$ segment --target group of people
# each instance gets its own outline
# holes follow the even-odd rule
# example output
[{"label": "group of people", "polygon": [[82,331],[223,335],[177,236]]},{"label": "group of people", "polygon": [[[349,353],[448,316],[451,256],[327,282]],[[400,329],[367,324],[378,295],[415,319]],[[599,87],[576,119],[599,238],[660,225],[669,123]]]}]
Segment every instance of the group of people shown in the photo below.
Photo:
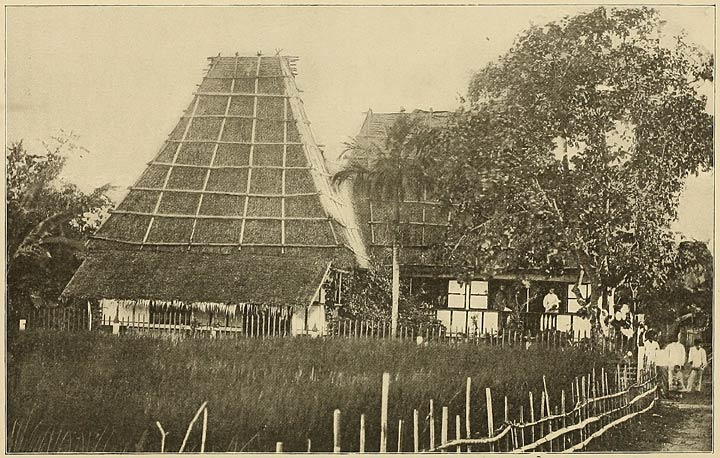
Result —
[{"label": "group of people", "polygon": [[[646,363],[656,366],[661,380],[660,386],[661,394],[666,395],[671,392],[689,392],[693,391],[701,392],[703,373],[708,364],[707,355],[700,338],[696,338],[687,355],[685,346],[676,339],[669,343],[661,350],[655,331],[647,331],[644,342]],[[689,365],[690,372],[687,381],[685,381],[682,368]]]}]

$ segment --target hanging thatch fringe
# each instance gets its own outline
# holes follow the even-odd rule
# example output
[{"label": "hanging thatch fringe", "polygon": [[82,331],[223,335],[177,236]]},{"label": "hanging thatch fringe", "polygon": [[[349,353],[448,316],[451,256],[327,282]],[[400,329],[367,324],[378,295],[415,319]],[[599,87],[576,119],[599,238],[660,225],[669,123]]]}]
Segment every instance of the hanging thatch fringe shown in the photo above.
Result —
[{"label": "hanging thatch fringe", "polygon": [[169,301],[163,300],[135,299],[100,299],[100,305],[102,309],[113,315],[118,312],[122,315],[126,315],[130,314],[139,306],[146,309],[151,307],[158,308],[163,311],[168,310],[184,311],[191,310],[227,315],[233,318],[239,313],[244,315],[265,313],[278,314],[283,318],[291,316],[293,312],[293,308],[288,306],[278,306],[263,304],[227,304],[211,302],[198,302],[186,303],[182,301],[174,300]]}]

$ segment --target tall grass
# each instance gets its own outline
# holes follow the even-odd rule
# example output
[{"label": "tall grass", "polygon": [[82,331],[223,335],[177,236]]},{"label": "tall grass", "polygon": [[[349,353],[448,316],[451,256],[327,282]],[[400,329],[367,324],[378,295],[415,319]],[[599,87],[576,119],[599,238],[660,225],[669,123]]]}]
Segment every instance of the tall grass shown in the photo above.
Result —
[{"label": "tall grass", "polygon": [[[472,377],[473,410],[470,417],[474,432],[487,433],[484,388],[491,387],[495,401],[495,425],[502,423],[502,398],[507,395],[512,419],[517,417],[520,404],[527,405],[528,392],[533,390],[537,401],[545,374],[554,405],[575,376],[588,373],[600,360],[591,353],[573,350],[530,350],[484,347],[469,344],[417,346],[410,342],[366,340],[275,339],[203,340],[173,341],[149,337],[113,336],[97,333],[44,332],[27,332],[10,344],[8,402],[10,449],[16,451],[70,451],[67,439],[40,440],[37,431],[48,431],[55,438],[64,430],[78,437],[103,437],[97,451],[160,451],[160,435],[154,421],[159,421],[168,433],[165,450],[178,451],[188,424],[201,402],[208,401],[209,415],[206,451],[272,451],[276,441],[282,441],[286,451],[304,451],[310,437],[314,451],[332,451],[332,412],[338,407],[342,413],[342,449],[358,450],[359,414],[367,414],[367,451],[378,450],[379,438],[381,373],[391,372],[389,443],[396,443],[397,420],[402,418],[411,426],[413,409],[420,409],[421,447],[427,447],[428,400],[433,398],[438,414],[441,406],[449,406],[451,415],[464,414],[466,377]],[[188,443],[188,451],[199,450],[200,435],[197,427]],[[18,432],[33,428],[41,418],[43,426],[37,427],[34,442]],[[412,435],[404,431],[404,450],[412,450]]]}]

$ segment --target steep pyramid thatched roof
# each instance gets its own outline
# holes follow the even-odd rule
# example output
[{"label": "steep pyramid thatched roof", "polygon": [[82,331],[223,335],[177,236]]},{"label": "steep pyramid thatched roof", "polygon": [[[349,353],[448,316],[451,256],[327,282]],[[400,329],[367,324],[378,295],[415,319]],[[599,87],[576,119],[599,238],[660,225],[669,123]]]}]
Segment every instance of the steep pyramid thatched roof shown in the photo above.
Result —
[{"label": "steep pyramid thatched roof", "polygon": [[[350,206],[345,204],[333,186],[322,155],[311,132],[295,82],[294,58],[277,56],[210,57],[210,67],[186,111],[154,159],[91,241],[90,254],[64,291],[65,296],[212,301],[240,303],[257,300],[256,289],[270,288],[278,282],[318,283],[316,270],[323,274],[328,265],[364,264],[366,258],[359,230],[348,226]],[[273,302],[303,302],[290,290],[282,297],[273,297]],[[297,270],[304,263],[315,268]],[[152,269],[168,269],[167,276]],[[121,274],[134,269],[131,277]]]},{"label": "steep pyramid thatched roof", "polygon": [[[436,243],[444,242],[448,220],[448,209],[437,200],[428,189],[408,189],[400,209],[400,218],[403,225],[401,261],[404,264],[419,264],[432,263],[427,248]],[[353,189],[353,198],[355,214],[362,232],[363,238],[371,253],[377,256],[389,255],[392,240],[390,222],[392,215],[392,202],[366,195],[362,189]],[[448,124],[450,115],[449,111],[426,111],[417,109],[411,112],[375,113],[370,109],[356,138],[359,143],[372,143],[383,148],[388,135],[388,131],[401,116],[406,116],[429,127],[442,127]],[[367,167],[372,167],[373,157],[366,156],[365,152],[373,152],[373,147],[366,150],[352,150],[346,159],[349,163],[358,162]]]}]

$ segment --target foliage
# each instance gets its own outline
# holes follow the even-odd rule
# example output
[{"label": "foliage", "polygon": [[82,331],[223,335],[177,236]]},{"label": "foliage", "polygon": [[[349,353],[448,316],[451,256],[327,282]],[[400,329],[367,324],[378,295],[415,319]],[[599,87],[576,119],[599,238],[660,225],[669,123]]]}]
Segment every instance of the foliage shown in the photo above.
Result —
[{"label": "foliage", "polygon": [[[392,273],[389,267],[376,260],[372,260],[370,268],[366,270],[355,270],[349,275],[343,277],[342,290],[343,303],[338,312],[338,317],[374,321],[389,321],[391,313],[392,287]],[[425,285],[414,284],[411,292],[409,280],[403,279],[400,285],[399,324],[410,327],[415,327],[421,325],[439,324],[435,317],[434,303],[437,293],[428,289]]]},{"label": "foliage", "polygon": [[105,217],[112,203],[106,195],[111,186],[105,185],[88,194],[80,191],[76,185],[62,181],[61,174],[68,154],[81,149],[73,143],[74,136],[54,137],[52,145],[46,145],[44,154],[30,153],[21,142],[10,144],[7,155],[7,257],[8,295],[11,311],[16,312],[30,304],[32,298],[48,301],[55,301],[81,261],[77,257],[83,248],[83,242],[94,232]]},{"label": "foliage", "polygon": [[692,319],[693,323],[702,328],[707,328],[711,325],[713,302],[713,292],[714,262],[713,257],[706,243],[692,240],[680,242],[673,257],[668,260],[668,271],[667,280],[660,288],[642,290],[641,295],[643,301],[640,310],[649,316],[653,325],[658,326],[662,324],[676,324],[679,320]]},{"label": "foliage", "polygon": [[687,174],[712,167],[713,118],[705,110],[707,99],[698,93],[698,85],[711,78],[713,61],[679,36],[668,47],[659,16],[651,9],[600,9],[526,30],[498,62],[489,64],[473,77],[470,87],[470,107],[459,110],[451,126],[436,137],[437,159],[433,173],[445,186],[442,199],[454,207],[450,244],[440,253],[444,258],[486,273],[518,269],[554,272],[581,267],[593,288],[585,310],[591,317],[597,317],[597,305],[607,289],[627,284],[659,287],[667,277],[663,261],[671,256],[673,239],[669,224],[676,219],[678,200]]},{"label": "foliage", "polygon": [[[378,451],[379,440],[381,375],[384,370],[392,373],[389,404],[389,438],[397,438],[397,419],[411,426],[413,409],[420,410],[421,447],[428,448],[428,402],[433,398],[436,408],[436,434],[440,435],[439,406],[448,406],[453,415],[464,411],[466,377],[472,377],[472,400],[471,421],[474,432],[486,435],[485,388],[490,387],[496,404],[495,425],[502,424],[502,398],[507,395],[509,411],[515,419],[521,405],[527,410],[528,391],[533,391],[538,413],[544,374],[553,406],[559,403],[561,388],[570,393],[569,385],[576,376],[588,373],[603,362],[594,353],[575,350],[530,350],[489,347],[480,349],[472,344],[416,346],[413,342],[382,340],[262,339],[172,340],[128,335],[115,336],[94,332],[72,334],[28,331],[10,344],[13,357],[8,363],[8,425],[30,421],[31,432],[40,415],[43,422],[39,430],[67,431],[74,437],[96,437],[105,432],[95,451],[160,451],[160,434],[154,422],[159,421],[168,433],[165,450],[178,451],[190,419],[202,402],[208,401],[207,451],[273,452],[276,440],[284,442],[285,451],[305,451],[309,437],[314,451],[331,452],[333,409],[342,410],[342,450],[358,450],[358,425],[360,413],[366,415],[368,451]],[[197,423],[187,445],[190,451],[199,451],[200,431]],[[412,450],[412,434],[404,434],[404,450]]]},{"label": "foliage", "polygon": [[383,146],[375,142],[356,139],[347,144],[346,152],[350,152],[354,158],[365,157],[367,161],[352,160],[348,166],[334,175],[333,183],[341,183],[352,180],[354,192],[362,193],[374,200],[386,200],[392,202],[392,217],[388,225],[392,238],[391,334],[396,336],[400,304],[400,248],[404,226],[400,219],[400,207],[407,193],[429,187],[432,181],[426,171],[427,161],[431,152],[429,148],[431,137],[423,133],[427,131],[419,120],[404,115],[399,117],[388,130]]},{"label": "foliage", "polygon": [[[353,188],[376,200],[384,200],[399,204],[405,200],[407,195],[416,195],[425,187],[433,187],[434,181],[427,172],[428,161],[432,152],[428,128],[418,119],[406,114],[398,117],[395,123],[389,127],[383,143],[357,138],[347,142],[345,154],[349,154],[350,160],[346,167],[334,175],[333,180],[337,183],[352,181]],[[392,222],[398,242],[397,232],[401,230],[399,212],[395,211]],[[362,161],[358,158],[369,158]]]}]

